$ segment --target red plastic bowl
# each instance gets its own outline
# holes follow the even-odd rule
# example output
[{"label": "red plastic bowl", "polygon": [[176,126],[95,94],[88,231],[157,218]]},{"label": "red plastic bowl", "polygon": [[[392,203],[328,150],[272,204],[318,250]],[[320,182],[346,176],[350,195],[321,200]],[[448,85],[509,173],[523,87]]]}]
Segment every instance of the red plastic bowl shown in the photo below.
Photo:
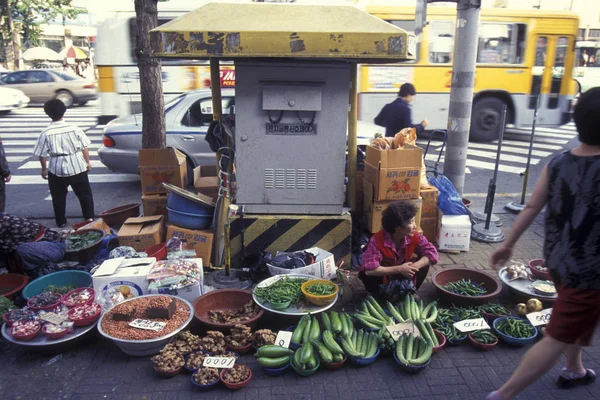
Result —
[{"label": "red plastic bowl", "polygon": [[539,266],[540,266],[544,263],[544,259],[533,259],[528,262],[529,267],[533,276],[541,280],[547,280],[551,281],[553,279],[552,278],[549,272],[545,272],[539,271],[534,267]]},{"label": "red plastic bowl", "polygon": [[[477,306],[485,304],[495,299],[501,293],[502,286],[498,280],[487,274],[473,269],[461,268],[451,268],[438,271],[432,276],[432,282],[436,289],[438,297],[442,303],[458,306]],[[446,285],[450,282],[461,280],[459,279],[468,279],[482,286],[488,292],[481,296],[467,296],[451,292],[442,287]]]},{"label": "red plastic bowl", "polygon": [[59,301],[53,304],[41,307],[36,307],[31,305],[32,299],[33,299],[39,295],[37,295],[32,297],[27,301],[27,305],[30,309],[34,311],[38,311],[45,310],[45,311],[54,309],[60,305],[62,301],[62,297],[63,296],[58,293],[52,293],[59,296]]},{"label": "red plastic bowl", "polygon": [[[71,308],[84,304],[91,304],[94,302],[95,298],[95,290],[92,288],[79,288],[71,291],[64,295],[61,302],[64,305],[69,308]],[[71,305],[66,304],[66,302],[70,295],[74,293],[81,292],[83,291],[91,291],[92,295],[91,298],[84,302],[82,302]]]},{"label": "red plastic bowl", "polygon": [[345,355],[344,354],[344,359],[340,362],[336,362],[328,363],[322,360],[322,363],[325,368],[329,370],[337,370],[342,368],[347,360],[347,356]]},{"label": "red plastic bowl", "polygon": [[440,332],[439,331],[434,329],[433,331],[437,338],[439,343],[439,346],[434,346],[433,349],[433,353],[435,353],[441,350],[446,344],[446,337]]},{"label": "red plastic bowl", "polygon": [[484,351],[489,351],[490,349],[498,344],[498,339],[493,343],[488,344],[484,344],[477,341],[473,338],[471,333],[469,333],[468,336],[470,342],[474,348]]},{"label": "red plastic bowl", "polygon": [[226,373],[227,369],[223,369],[220,374],[220,378],[221,380],[228,389],[233,390],[237,390],[242,388],[248,385],[248,384],[252,378],[252,371],[248,366],[247,368],[249,369],[250,373],[249,377],[245,381],[238,383],[231,383],[227,382],[224,378],[224,374]]},{"label": "red plastic bowl", "polygon": [[[3,314],[2,319],[7,326],[10,327],[11,327],[13,323],[14,322],[8,319],[8,314],[9,314],[11,310],[10,310]],[[32,312],[34,311],[29,311],[29,312],[31,316],[35,315],[36,314]]]},{"label": "red plastic bowl", "polygon": [[85,221],[81,221],[83,222],[79,222],[72,225],[72,229],[76,231],[93,222]]},{"label": "red plastic bowl", "polygon": [[183,367],[180,367],[176,369],[169,371],[164,371],[156,369],[153,364],[153,368],[157,375],[158,375],[163,378],[169,378],[173,377],[177,375],[182,371]]},{"label": "red plastic bowl", "polygon": [[71,332],[71,329],[64,329],[63,331],[51,333],[46,331],[48,330],[47,329],[48,325],[44,325],[42,329],[43,334],[50,339],[54,340],[59,339],[65,336]]},{"label": "red plastic bowl", "polygon": [[97,313],[89,317],[81,319],[73,318],[73,314],[82,306],[80,305],[70,309],[67,315],[70,321],[72,321],[76,327],[80,327],[87,326],[92,324],[98,320],[102,314],[102,307],[98,305],[98,309]]},{"label": "red plastic bowl", "polygon": [[166,244],[162,243],[153,246],[145,250],[145,253],[147,253],[148,257],[152,257],[156,258],[157,261],[166,259],[167,255],[167,251]]},{"label": "red plastic bowl", "polygon": [[261,307],[257,314],[250,319],[242,322],[228,323],[216,323],[209,320],[209,310],[223,310],[238,309],[244,307],[247,303],[252,301],[252,292],[239,289],[219,289],[205,294],[198,298],[194,303],[194,316],[210,330],[215,330],[228,333],[234,326],[238,324],[248,326],[254,330],[259,320],[265,312]]},{"label": "red plastic bowl", "polygon": [[36,337],[40,331],[41,327],[41,323],[37,322],[37,328],[34,332],[27,334],[20,335],[18,334],[13,333],[13,328],[11,327],[10,333],[12,337],[16,340],[21,341],[30,341]]},{"label": "red plastic bowl", "polygon": [[108,225],[113,228],[120,228],[128,218],[135,217],[139,217],[140,213],[140,203],[134,203],[117,207],[101,212],[100,216],[104,221]]},{"label": "red plastic bowl", "polygon": [[12,273],[5,274],[0,274],[0,289],[9,290],[1,295],[7,298],[11,299],[27,285],[29,281],[28,277],[24,275]]}]

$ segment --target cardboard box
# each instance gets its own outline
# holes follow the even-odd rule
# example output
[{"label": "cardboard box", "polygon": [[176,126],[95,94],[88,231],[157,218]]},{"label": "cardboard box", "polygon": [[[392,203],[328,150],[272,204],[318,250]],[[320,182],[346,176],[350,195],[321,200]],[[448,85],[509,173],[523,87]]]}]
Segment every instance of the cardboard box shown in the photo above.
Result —
[{"label": "cardboard box", "polygon": [[267,263],[267,266],[271,275],[294,274],[303,274],[312,275],[319,278],[328,279],[332,279],[336,277],[337,268],[334,262],[334,258],[333,254],[316,247],[304,250],[316,255],[316,262],[308,266],[302,268],[290,269],[276,267]]},{"label": "cardboard box", "polygon": [[468,215],[444,215],[440,212],[441,217],[437,219],[439,228],[437,243],[438,243],[438,249],[443,250],[468,251],[470,247],[471,223],[470,219]]},{"label": "cardboard box", "polygon": [[156,261],[155,258],[126,259],[124,257],[106,260],[92,276],[93,288],[96,292],[96,296],[101,297],[120,292],[125,298],[129,298],[149,294],[148,289],[149,281],[145,278]]},{"label": "cardboard box", "polygon": [[169,183],[182,188],[186,186],[187,182],[187,171],[186,156],[178,150],[173,148],[167,148],[165,149],[145,149],[139,150],[139,165],[142,189],[142,194],[156,194],[167,193],[167,189],[161,184],[164,182]]},{"label": "cardboard box", "polygon": [[213,234],[212,230],[190,230],[173,225],[169,225],[167,231],[167,241],[174,237],[185,239],[190,246],[194,248],[198,257],[202,259],[203,265],[210,265],[212,252],[213,238]]},{"label": "cardboard box", "polygon": [[422,219],[437,219],[438,202],[438,198],[439,190],[435,187],[431,186],[430,188],[426,189],[421,189],[420,195],[423,200],[422,209]]},{"label": "cardboard box", "polygon": [[[373,184],[363,178],[364,198],[365,216],[367,224],[367,228],[371,233],[375,233],[382,229],[381,219],[383,211],[394,201],[374,201],[374,188]],[[421,211],[422,203],[422,199],[412,199],[406,200],[414,204],[419,209],[415,218],[417,226],[420,226],[420,222],[422,217]]]},{"label": "cardboard box", "polygon": [[197,167],[193,170],[194,174],[194,184],[195,192],[209,197],[216,202],[218,195],[219,187],[216,166],[212,165],[203,165]]},{"label": "cardboard box", "polygon": [[199,267],[198,283],[191,285],[186,286],[182,288],[174,289],[170,289],[169,287],[149,288],[148,290],[150,294],[167,294],[179,297],[188,301],[193,304],[194,301],[199,297],[204,294],[203,285],[203,264],[202,259],[189,259],[188,261],[196,262]]},{"label": "cardboard box", "polygon": [[144,217],[132,218],[127,219],[121,228],[118,233],[118,241],[121,246],[129,246],[140,252],[156,244],[163,243],[164,241],[164,220],[163,216],[148,216]]},{"label": "cardboard box", "polygon": [[[365,164],[365,179],[373,184],[375,188],[375,201],[414,199],[419,199],[420,190],[422,150],[416,146],[406,145],[404,149],[385,151],[379,150],[371,146],[367,146],[367,160]],[[392,167],[386,167],[389,165],[395,165]]]},{"label": "cardboard box", "polygon": [[79,229],[98,229],[102,230],[108,235],[112,234],[111,228],[106,224],[102,218],[93,221]]},{"label": "cardboard box", "polygon": [[142,203],[144,216],[149,216],[162,215],[167,219],[168,212],[167,211],[167,205],[168,195],[142,195]]},{"label": "cardboard box", "polygon": [[435,218],[425,218],[427,219],[422,218],[420,222],[420,226],[422,233],[429,241],[433,243],[437,243],[438,231],[438,221],[437,217]]}]

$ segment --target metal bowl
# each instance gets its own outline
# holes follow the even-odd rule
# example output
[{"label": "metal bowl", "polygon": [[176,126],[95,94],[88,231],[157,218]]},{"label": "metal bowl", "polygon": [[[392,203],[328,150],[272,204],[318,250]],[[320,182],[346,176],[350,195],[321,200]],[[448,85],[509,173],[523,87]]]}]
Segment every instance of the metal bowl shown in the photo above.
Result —
[{"label": "metal bowl", "polygon": [[[181,301],[187,305],[189,312],[189,317],[179,328],[168,334],[154,339],[138,340],[128,340],[112,337],[102,330],[102,321],[106,316],[116,305],[112,307],[103,314],[98,323],[98,330],[101,335],[113,341],[125,354],[133,356],[147,356],[156,354],[167,344],[172,340],[175,335],[187,327],[193,318],[194,316],[194,311],[191,303],[184,299],[177,297],[176,299]],[[163,294],[159,295],[148,295],[138,296],[124,301],[118,304],[121,304],[141,298],[146,297],[154,297],[163,296],[176,297]]]}]

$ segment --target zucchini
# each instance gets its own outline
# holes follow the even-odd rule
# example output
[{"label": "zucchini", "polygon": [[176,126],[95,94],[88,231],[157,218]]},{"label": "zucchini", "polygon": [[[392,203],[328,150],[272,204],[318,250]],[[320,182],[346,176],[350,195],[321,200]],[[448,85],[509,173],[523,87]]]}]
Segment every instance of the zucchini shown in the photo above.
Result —
[{"label": "zucchini", "polygon": [[276,357],[278,358],[260,357],[256,360],[262,367],[269,368],[280,368],[286,365],[290,362],[290,356],[288,355],[289,356]]},{"label": "zucchini", "polygon": [[365,301],[366,307],[367,305],[368,313],[369,315],[374,318],[381,319],[381,317],[371,303],[367,301]]},{"label": "zucchini", "polygon": [[427,341],[425,345],[425,349],[421,356],[415,359],[411,360],[410,359],[410,364],[416,366],[425,364],[431,357],[433,348],[433,345],[431,341]]},{"label": "zucchini", "polygon": [[343,313],[340,313],[339,316],[342,328],[341,336],[347,336],[351,334],[351,326],[348,322]]},{"label": "zucchini", "polygon": [[324,331],[323,334],[323,342],[326,347],[334,354],[343,354],[343,350],[342,349],[339,345],[334,339],[332,333],[329,331]]},{"label": "zucchini", "polygon": [[371,339],[368,351],[368,353],[367,357],[371,357],[375,355],[379,346],[379,339],[377,335],[373,333],[371,335]]},{"label": "zucchini", "polygon": [[421,345],[421,341],[420,338],[415,338],[413,344],[412,355],[411,360],[414,359],[416,359],[419,355],[419,349]]},{"label": "zucchini", "polygon": [[404,310],[405,320],[411,320],[411,315],[409,305],[410,303],[409,296],[406,296],[405,299],[402,304],[403,310]]},{"label": "zucchini", "polygon": [[325,312],[323,312],[321,317],[323,324],[324,330],[327,330],[332,331],[332,328],[331,321],[328,314]]},{"label": "zucchini", "polygon": [[392,303],[388,301],[387,304],[388,310],[396,320],[398,322],[405,322],[403,317],[400,314],[399,310],[396,309]]},{"label": "zucchini", "polygon": [[319,338],[321,334],[319,323],[316,317],[313,316],[311,322],[311,327],[309,335],[309,339],[310,341],[319,339]]},{"label": "zucchini", "polygon": [[331,313],[331,325],[334,333],[338,334],[342,333],[342,329],[343,327],[339,316],[337,312],[333,311]]},{"label": "zucchini", "polygon": [[385,319],[389,317],[387,315],[382,308],[376,300],[376,299],[371,296],[368,296],[367,299],[372,305],[379,314],[380,316],[381,317]]},{"label": "zucchini", "polygon": [[429,333],[433,343],[435,347],[439,346],[439,341],[430,323],[429,322],[425,322],[425,326]]},{"label": "zucchini", "polygon": [[423,321],[419,319],[415,323],[422,337],[426,340],[431,340],[431,338],[427,329]]},{"label": "zucchini", "polygon": [[307,363],[306,364],[306,368],[307,370],[311,370],[315,368],[316,368],[317,364],[315,357],[311,357]]},{"label": "zucchini", "polygon": [[350,342],[355,349],[357,347],[357,343],[358,333],[355,329],[352,333]]},{"label": "zucchini", "polygon": [[294,352],[284,347],[273,345],[266,345],[259,348],[256,355],[258,357],[276,358],[286,356],[288,356]]},{"label": "zucchini", "polygon": [[345,318],[346,323],[348,331],[348,334],[349,336],[354,329],[354,324],[352,318],[346,313],[342,313],[341,318]]},{"label": "zucchini", "polygon": [[342,339],[342,346],[346,354],[349,356],[357,358],[362,358],[362,355],[348,342],[344,339]]},{"label": "zucchini", "polygon": [[361,313],[354,314],[355,317],[358,316],[364,317],[366,320],[372,322],[370,323],[378,324],[382,324],[386,321],[380,318],[371,316],[370,314],[364,313],[361,312]]},{"label": "zucchini", "polygon": [[309,343],[311,335],[312,320],[309,316],[303,332],[302,340],[301,344]]},{"label": "zucchini", "polygon": [[427,305],[423,311],[422,315],[421,316],[422,319],[426,319],[428,315],[435,303],[436,302],[432,302]]},{"label": "zucchini", "polygon": [[418,306],[418,319],[423,319],[424,317],[423,313],[424,309],[424,305],[423,300],[419,300],[417,304]]},{"label": "zucchini", "polygon": [[407,310],[407,315],[409,320],[413,321],[413,317],[412,300],[412,296],[410,295],[409,294],[406,298],[407,306],[406,304]]},{"label": "zucchini", "polygon": [[333,357],[333,361],[336,363],[342,362],[344,360],[344,356],[343,353],[341,354],[334,354]]},{"label": "zucchini", "polygon": [[364,301],[362,302],[361,303],[359,307],[359,311],[369,314],[369,312],[366,305]]},{"label": "zucchini", "polygon": [[309,342],[307,342],[302,345],[301,363],[303,364],[307,364],[313,356],[314,352],[313,345]]},{"label": "zucchini", "polygon": [[437,306],[434,305],[431,310],[431,315],[425,319],[427,322],[432,323],[437,319],[438,315],[438,310]]},{"label": "zucchini", "polygon": [[302,369],[302,364],[301,360],[302,352],[302,348],[299,348],[294,354],[294,355],[292,359],[292,364],[298,369]]},{"label": "zucchini", "polygon": [[404,355],[405,354],[405,350],[404,348],[407,343],[407,336],[403,334],[400,337],[396,343],[396,356],[399,361],[405,365],[409,365]]},{"label": "zucchini", "polygon": [[[377,324],[371,321],[378,321],[368,317],[359,315],[355,315],[356,320],[357,319],[366,327],[374,329],[379,329],[383,326],[383,322],[378,322]],[[369,320],[366,319],[369,318]]]},{"label": "zucchini", "polygon": [[296,344],[300,344],[302,343],[303,333],[307,323],[307,316],[303,316],[300,320],[294,331],[292,336],[291,341],[292,342]]},{"label": "zucchini", "polygon": [[413,351],[414,337],[412,334],[409,334],[407,339],[407,343],[405,349],[405,359],[410,362],[410,361],[412,358]]},{"label": "zucchini", "polygon": [[311,343],[317,348],[318,353],[319,352],[320,359],[328,363],[332,363],[333,361],[333,355],[331,351],[322,343],[317,340],[316,340]]},{"label": "zucchini", "polygon": [[364,336],[364,332],[362,329],[358,331],[357,338],[356,346],[355,347],[358,352],[364,353],[363,348]]}]

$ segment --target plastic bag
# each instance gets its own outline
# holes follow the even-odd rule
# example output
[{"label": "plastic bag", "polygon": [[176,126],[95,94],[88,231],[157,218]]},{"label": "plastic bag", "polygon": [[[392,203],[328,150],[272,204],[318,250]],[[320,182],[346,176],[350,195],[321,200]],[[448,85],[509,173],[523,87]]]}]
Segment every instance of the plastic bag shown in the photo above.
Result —
[{"label": "plastic bag", "polygon": [[437,175],[439,176],[429,178],[429,183],[434,186],[439,190],[438,201],[438,206],[444,215],[468,215],[467,211],[462,201],[462,198],[450,180],[445,175]]},{"label": "plastic bag", "polygon": [[409,279],[393,279],[388,283],[379,285],[379,295],[384,299],[393,303],[397,303],[404,299],[408,294],[414,294],[417,290],[413,281]]},{"label": "plastic bag", "polygon": [[195,249],[188,244],[187,240],[177,237],[173,237],[168,241],[166,245],[168,253],[166,258],[169,260],[176,260],[182,258],[197,258]]}]

